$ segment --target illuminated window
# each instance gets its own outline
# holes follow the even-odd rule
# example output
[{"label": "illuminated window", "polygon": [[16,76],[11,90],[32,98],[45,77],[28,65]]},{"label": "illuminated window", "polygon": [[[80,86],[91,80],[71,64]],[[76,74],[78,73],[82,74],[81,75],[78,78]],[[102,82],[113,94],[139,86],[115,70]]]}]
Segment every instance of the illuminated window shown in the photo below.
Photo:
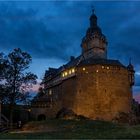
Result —
[{"label": "illuminated window", "polygon": [[102,66],[102,69],[104,69],[104,66]]},{"label": "illuminated window", "polygon": [[109,67],[106,68],[109,69]]},{"label": "illuminated window", "polygon": [[85,71],[85,68],[83,68],[83,71]]},{"label": "illuminated window", "polygon": [[96,70],[97,73],[100,71]]},{"label": "illuminated window", "polygon": [[86,73],[88,74],[87,70]]},{"label": "illuminated window", "polygon": [[69,70],[69,74],[71,74],[71,70]]},{"label": "illuminated window", "polygon": [[63,77],[66,75],[63,73],[62,76]]},{"label": "illuminated window", "polygon": [[66,76],[69,74],[66,72],[63,74]]},{"label": "illuminated window", "polygon": [[49,95],[52,95],[52,90],[50,88],[49,93]]},{"label": "illuminated window", "polygon": [[72,73],[76,72],[75,71],[75,69],[72,69]]}]

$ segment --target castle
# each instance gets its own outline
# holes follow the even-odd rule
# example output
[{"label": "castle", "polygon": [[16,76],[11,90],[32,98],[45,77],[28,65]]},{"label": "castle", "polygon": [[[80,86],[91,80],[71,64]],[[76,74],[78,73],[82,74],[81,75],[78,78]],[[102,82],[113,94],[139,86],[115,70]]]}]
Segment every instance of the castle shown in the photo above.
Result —
[{"label": "castle", "polygon": [[82,41],[81,45],[82,51],[81,55],[76,58],[72,57],[70,61],[66,64],[62,66],[57,69],[53,68],[49,68],[45,73],[44,86],[46,93],[45,95],[38,98],[32,102],[32,107],[31,111],[32,117],[33,115],[36,120],[39,115],[43,115],[48,118],[55,117],[59,110],[66,108],[70,109],[78,115],[81,115],[92,119],[111,120],[120,112],[124,112],[127,113],[131,111],[132,95],[132,87],[134,84],[134,74],[135,72],[132,64],[131,63],[127,66],[125,66],[117,60],[112,60],[107,58],[107,40],[105,36],[102,31],[97,24],[97,17],[94,12],[90,17],[90,26],[87,30],[86,34]]}]

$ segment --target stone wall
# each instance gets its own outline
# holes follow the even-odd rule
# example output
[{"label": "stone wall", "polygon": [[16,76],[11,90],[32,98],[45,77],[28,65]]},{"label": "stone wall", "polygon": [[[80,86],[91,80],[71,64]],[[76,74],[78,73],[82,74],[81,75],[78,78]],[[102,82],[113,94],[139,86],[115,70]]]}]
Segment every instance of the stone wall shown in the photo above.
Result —
[{"label": "stone wall", "polygon": [[82,66],[77,69],[77,96],[75,102],[77,108],[73,109],[75,110],[77,114],[86,116],[90,118],[97,119],[110,120],[115,117],[118,112],[127,112],[131,111],[131,103],[132,95],[128,78],[128,72],[125,68],[116,66],[107,66],[96,65],[92,66],[88,66],[84,67],[84,71]]},{"label": "stone wall", "polygon": [[129,81],[128,76],[128,72],[126,68],[117,66],[112,66],[92,65],[90,66],[78,67],[76,71],[76,76],[70,78],[65,80],[61,83],[61,85],[53,87],[52,89],[54,98],[53,100],[53,104],[48,108],[32,108],[31,115],[36,117],[34,118],[37,119],[37,116],[41,114],[45,114],[48,118],[56,117],[57,112],[64,107],[65,108],[72,109],[76,114],[81,115],[94,119],[108,120],[112,120],[119,112],[130,112],[131,110],[132,95]]},{"label": "stone wall", "polygon": [[62,87],[62,93],[61,97],[62,103],[62,107],[63,107],[71,109],[75,108],[75,103],[76,93],[77,81],[77,77],[72,77],[68,79],[64,81],[63,80]]},{"label": "stone wall", "polygon": [[38,116],[41,115],[45,115],[46,118],[55,118],[57,113],[61,108],[61,102],[60,101],[58,102],[59,101],[56,102],[51,104],[50,107],[43,107],[45,108],[41,107],[32,107],[31,110],[30,115],[33,120],[38,120]]}]

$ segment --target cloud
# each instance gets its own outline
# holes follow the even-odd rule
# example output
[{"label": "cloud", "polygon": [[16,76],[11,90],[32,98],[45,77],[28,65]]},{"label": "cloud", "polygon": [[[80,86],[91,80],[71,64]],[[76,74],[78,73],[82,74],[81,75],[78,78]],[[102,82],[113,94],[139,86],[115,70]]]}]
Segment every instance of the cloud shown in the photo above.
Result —
[{"label": "cloud", "polygon": [[[105,34],[108,38],[109,42],[109,48],[110,56],[120,56],[124,51],[124,57],[127,50],[123,51],[123,48],[129,50],[132,43],[126,44],[125,43],[127,39],[128,41],[131,36],[132,35],[125,32],[132,32],[128,23],[133,20],[137,23],[136,18],[134,18],[139,16],[137,3],[127,2],[127,6],[125,2],[95,2],[87,1],[89,2],[81,1],[64,1],[62,2],[54,1],[52,2],[35,2],[35,4],[32,2],[15,2],[12,6],[7,2],[4,6],[2,5],[0,9],[0,19],[1,23],[0,26],[1,32],[0,41],[0,45],[6,49],[20,47],[29,52],[33,57],[38,58],[55,58],[68,60],[69,55],[79,55],[81,51],[80,45],[82,37],[84,36],[89,25],[89,18],[91,5],[95,6],[96,12],[99,18],[99,22]],[[138,34],[139,27],[137,27],[136,30]],[[24,8],[28,5],[29,4],[28,8]],[[130,10],[125,10],[128,8]],[[132,30],[134,32],[133,27]],[[121,46],[125,46],[122,48]],[[124,35],[127,34],[127,36]]]},{"label": "cloud", "polygon": [[[140,42],[139,38],[140,34],[140,20],[140,2],[137,1],[133,2],[132,1],[126,2],[115,2],[109,1],[105,2],[101,1],[97,2],[97,1],[52,1],[54,2],[47,1],[37,2],[28,1],[30,2],[25,2],[0,2],[0,50],[6,52],[14,48],[19,47],[24,50],[31,54],[37,67],[41,64],[37,60],[48,60],[50,59],[59,60],[55,63],[62,61],[67,61],[71,55],[77,56],[81,53],[80,43],[81,45],[81,40],[84,36],[89,25],[89,17],[91,13],[91,5],[94,5],[95,9],[95,12],[98,17],[98,23],[101,28],[103,32],[107,37],[109,43],[108,46],[108,52],[109,58],[118,59],[127,66],[130,56],[132,59],[132,61],[135,67],[136,73],[139,69],[139,65],[140,61],[139,57],[140,47]],[[48,65],[44,63],[44,65],[39,66],[43,68],[38,72],[39,74],[43,73]],[[136,85],[139,85],[139,78],[136,74]]]},{"label": "cloud", "polygon": [[134,96],[135,101],[136,101],[140,103],[140,95],[135,95],[137,96]]},{"label": "cloud", "polygon": [[13,7],[9,7],[5,5],[2,4],[0,8],[0,23],[1,21],[0,28],[1,32],[0,37],[0,46],[2,51],[7,50],[11,50],[14,48],[19,47],[24,50],[30,53],[33,57],[38,58],[51,58],[66,59],[68,54],[67,47],[69,43],[67,41],[63,33],[63,31],[55,32],[55,25],[53,30],[48,28],[47,25],[47,20],[45,23],[41,18],[40,20],[37,16],[36,10],[30,9],[25,9],[27,10],[19,9],[15,4]]}]

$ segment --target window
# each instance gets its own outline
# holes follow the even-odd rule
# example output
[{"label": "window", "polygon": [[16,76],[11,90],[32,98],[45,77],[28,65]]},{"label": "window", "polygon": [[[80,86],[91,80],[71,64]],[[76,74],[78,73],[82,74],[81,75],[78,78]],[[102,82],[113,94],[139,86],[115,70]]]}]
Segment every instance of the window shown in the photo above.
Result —
[{"label": "window", "polygon": [[50,88],[49,93],[49,95],[52,95],[52,90]]},{"label": "window", "polygon": [[62,76],[63,77],[66,75],[63,73]]},{"label": "window", "polygon": [[83,68],[83,71],[85,71],[85,68]]},{"label": "window", "polygon": [[100,71],[96,70],[97,73]]},{"label": "window", "polygon": [[64,73],[66,77],[68,74],[67,72]]},{"label": "window", "polygon": [[108,66],[107,69],[110,69]]},{"label": "window", "polygon": [[102,70],[103,69],[106,67],[102,66]]},{"label": "window", "polygon": [[69,70],[69,74],[71,74],[71,70]]},{"label": "window", "polygon": [[76,72],[75,71],[75,69],[72,69],[72,73]]}]

